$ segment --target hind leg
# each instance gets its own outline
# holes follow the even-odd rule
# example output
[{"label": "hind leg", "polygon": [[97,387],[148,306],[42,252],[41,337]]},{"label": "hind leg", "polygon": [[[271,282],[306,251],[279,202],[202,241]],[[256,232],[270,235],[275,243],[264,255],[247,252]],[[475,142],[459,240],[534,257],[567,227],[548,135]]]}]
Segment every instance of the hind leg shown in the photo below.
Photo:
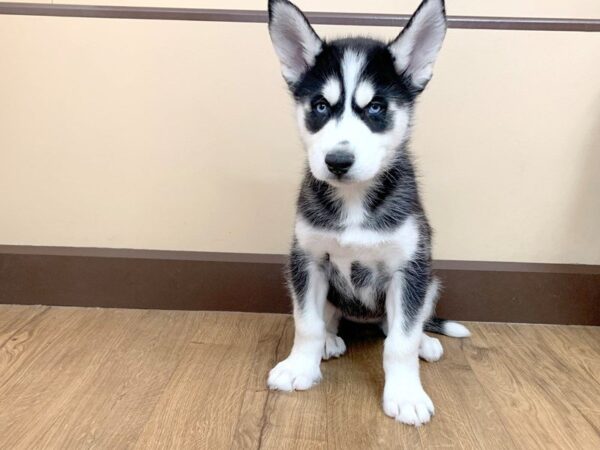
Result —
[{"label": "hind leg", "polygon": [[[433,362],[437,361],[442,358],[443,352],[443,348],[439,339],[429,336],[423,332],[420,341],[418,353],[420,358],[429,362]],[[380,323],[380,327],[385,336],[389,335],[388,334],[388,323],[386,318]]]},{"label": "hind leg", "polygon": [[440,341],[436,338],[429,336],[423,332],[421,338],[419,349],[419,356],[420,358],[429,362],[433,362],[438,361],[442,357],[443,353],[443,348]]},{"label": "hind leg", "polygon": [[325,311],[326,333],[326,337],[322,355],[322,360],[327,360],[333,357],[337,358],[345,353],[346,347],[343,339],[337,335],[339,323],[341,316],[341,312],[330,303],[326,301]]}]

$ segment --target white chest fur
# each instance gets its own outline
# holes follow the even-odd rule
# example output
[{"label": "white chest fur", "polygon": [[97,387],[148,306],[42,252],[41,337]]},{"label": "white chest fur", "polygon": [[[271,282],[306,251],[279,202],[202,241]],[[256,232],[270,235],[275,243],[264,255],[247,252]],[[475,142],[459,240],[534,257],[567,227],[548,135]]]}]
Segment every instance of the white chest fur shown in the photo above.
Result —
[{"label": "white chest fur", "polygon": [[354,261],[358,261],[362,264],[369,266],[382,263],[388,268],[393,269],[401,267],[405,262],[411,260],[417,251],[419,240],[419,229],[416,217],[410,216],[395,230],[383,232],[365,228],[357,223],[350,223],[341,231],[324,230],[313,227],[301,218],[297,219],[295,229],[296,236],[299,246],[318,260],[328,255],[331,261],[341,269],[348,266]]}]

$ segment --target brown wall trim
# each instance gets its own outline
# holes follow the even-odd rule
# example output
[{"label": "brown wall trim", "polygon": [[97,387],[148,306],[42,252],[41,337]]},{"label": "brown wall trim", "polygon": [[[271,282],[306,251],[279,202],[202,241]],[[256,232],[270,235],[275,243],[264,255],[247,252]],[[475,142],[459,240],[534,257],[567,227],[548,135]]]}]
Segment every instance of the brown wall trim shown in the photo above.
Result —
[{"label": "brown wall trim", "polygon": [[[0,2],[0,14],[66,17],[105,18],[126,19],[207,21],[259,23],[267,22],[266,11],[248,10],[179,8],[163,7],[136,7],[26,3],[16,3]],[[448,24],[449,28],[476,29],[555,31],[571,31],[600,32],[600,19],[540,18],[460,16],[448,16]],[[410,15],[397,14],[344,13],[336,12],[308,12],[307,15],[312,23],[335,25],[389,26],[398,27],[405,25]]]},{"label": "brown wall trim", "polygon": [[264,263],[274,263],[283,264],[286,260],[286,255],[274,254],[239,253],[217,252],[187,251],[140,249],[94,247],[71,247],[49,246],[5,245],[0,245],[0,254],[12,254],[58,256],[72,256],[141,259],[196,261],[229,262]]},{"label": "brown wall trim", "polygon": [[[282,274],[284,257],[280,255],[266,255],[115,249],[13,246],[0,246],[0,303],[104,307],[271,312],[289,313],[291,309]],[[600,266],[458,261],[435,261],[436,273],[443,279],[444,288],[437,314],[454,319],[507,322],[600,325]]]},{"label": "brown wall trim", "polygon": [[[287,259],[287,255],[281,254],[236,253],[220,252],[186,251],[143,249],[93,247],[32,246],[26,245],[0,245],[0,254],[59,256],[69,256],[123,258],[140,259],[228,262],[263,263],[284,264]],[[600,265],[567,264],[489,261],[441,260],[434,260],[434,268],[441,270],[461,270],[514,272],[557,273],[592,274],[600,274]]]}]

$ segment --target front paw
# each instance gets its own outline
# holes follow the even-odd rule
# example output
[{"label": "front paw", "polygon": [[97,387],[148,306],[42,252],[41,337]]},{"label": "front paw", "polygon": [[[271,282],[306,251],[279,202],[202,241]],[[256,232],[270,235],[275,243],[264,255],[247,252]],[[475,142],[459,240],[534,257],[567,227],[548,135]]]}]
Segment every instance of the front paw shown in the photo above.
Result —
[{"label": "front paw", "polygon": [[434,413],[434,406],[430,398],[420,385],[416,386],[403,386],[397,383],[389,384],[386,383],[383,399],[383,408],[385,413],[396,420],[406,424],[419,426],[430,421],[431,417]]},{"label": "front paw", "polygon": [[307,390],[320,381],[321,377],[321,372],[319,366],[299,358],[288,357],[286,360],[280,362],[270,371],[268,379],[268,386],[270,389],[286,391],[301,390]]}]

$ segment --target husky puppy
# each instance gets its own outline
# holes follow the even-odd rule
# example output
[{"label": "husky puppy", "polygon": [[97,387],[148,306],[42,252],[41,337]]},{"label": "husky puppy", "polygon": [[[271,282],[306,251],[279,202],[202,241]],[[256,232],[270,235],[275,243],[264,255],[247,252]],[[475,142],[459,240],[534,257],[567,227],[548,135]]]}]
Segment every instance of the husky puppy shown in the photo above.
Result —
[{"label": "husky puppy", "polygon": [[440,285],[431,270],[431,231],[420,200],[408,145],[415,101],[432,76],[432,68],[446,32],[444,0],[424,0],[400,34],[389,43],[367,38],[350,38],[328,41],[321,39],[298,8],[287,0],[269,0],[269,32],[286,81],[295,102],[297,121],[308,162],[298,199],[294,238],[288,268],[288,280],[293,300],[295,337],[290,355],[271,370],[268,379],[269,388],[287,391],[308,389],[321,379],[320,360],[342,355],[347,347],[337,333],[339,318],[380,323],[386,335],[383,358],[385,378],[383,409],[386,414],[405,424],[419,425],[429,421],[434,412],[433,403],[422,387],[419,374],[419,357],[429,361],[439,360],[443,352],[440,341],[425,334],[424,330],[459,337],[469,336],[468,330],[460,324],[432,317]]}]

